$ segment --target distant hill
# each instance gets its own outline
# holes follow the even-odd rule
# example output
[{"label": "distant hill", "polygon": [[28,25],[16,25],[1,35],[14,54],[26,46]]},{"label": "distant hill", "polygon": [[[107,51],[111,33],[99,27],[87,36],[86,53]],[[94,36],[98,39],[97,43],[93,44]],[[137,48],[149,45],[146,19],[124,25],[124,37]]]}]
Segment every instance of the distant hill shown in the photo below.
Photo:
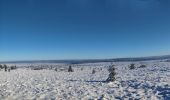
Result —
[{"label": "distant hill", "polygon": [[30,61],[32,60],[28,61],[6,61],[0,62],[1,63],[59,63],[74,64],[89,63],[105,62],[121,62],[136,61],[141,61],[156,60],[161,60],[170,59],[170,55],[165,55],[163,56],[158,56],[142,57],[138,57],[126,58],[122,58],[106,59],[93,59],[77,60],[34,60]]}]

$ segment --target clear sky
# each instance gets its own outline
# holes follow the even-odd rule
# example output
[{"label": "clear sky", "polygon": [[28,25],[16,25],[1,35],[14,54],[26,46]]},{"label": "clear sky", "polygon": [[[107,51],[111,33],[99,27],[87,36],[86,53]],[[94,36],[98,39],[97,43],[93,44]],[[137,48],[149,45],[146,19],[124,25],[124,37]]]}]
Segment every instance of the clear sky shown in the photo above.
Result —
[{"label": "clear sky", "polygon": [[146,56],[161,55],[170,54],[170,0],[0,0],[0,61],[15,60],[28,60],[61,59],[82,59],[105,58],[130,57]]}]

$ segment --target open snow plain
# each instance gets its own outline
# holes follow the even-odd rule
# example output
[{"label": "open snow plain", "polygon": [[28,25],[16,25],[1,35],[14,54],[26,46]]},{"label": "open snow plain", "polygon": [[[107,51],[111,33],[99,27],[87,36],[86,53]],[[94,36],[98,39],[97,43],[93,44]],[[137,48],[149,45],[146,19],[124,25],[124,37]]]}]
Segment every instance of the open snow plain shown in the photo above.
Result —
[{"label": "open snow plain", "polygon": [[[105,81],[108,77],[109,74],[108,69],[111,63],[92,63],[72,65],[74,72],[68,72],[68,65],[62,64],[16,64],[18,69],[8,72],[4,72],[4,70],[0,70],[0,99],[3,100],[170,100],[170,62],[152,61],[145,62],[117,62],[113,63],[116,69],[116,82],[107,82]],[[136,68],[131,70],[129,68],[129,64],[134,63]],[[147,66],[144,68],[137,68],[142,64]],[[94,74],[92,74],[92,69],[96,70]],[[7,64],[9,66],[13,64]]]}]

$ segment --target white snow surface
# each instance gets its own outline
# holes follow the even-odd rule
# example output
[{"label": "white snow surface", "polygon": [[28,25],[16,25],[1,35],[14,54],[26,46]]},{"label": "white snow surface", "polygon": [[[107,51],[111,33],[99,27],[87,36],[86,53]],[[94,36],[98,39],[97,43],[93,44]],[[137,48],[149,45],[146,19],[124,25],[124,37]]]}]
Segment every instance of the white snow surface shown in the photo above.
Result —
[{"label": "white snow surface", "polygon": [[[34,70],[29,67],[24,66],[31,66],[32,67],[44,65],[44,64],[32,64],[34,65],[28,64],[23,65],[15,64],[20,67],[15,70],[11,70],[10,72],[6,72],[3,70],[0,71],[0,100],[170,100],[170,62],[152,61],[145,62],[118,62],[113,63],[116,69],[116,82],[108,82],[104,81],[108,78],[109,73],[108,70],[110,63],[92,63],[84,64],[72,65],[74,72],[67,72],[67,70],[59,70],[63,68],[68,70],[68,66],[63,64],[46,64],[49,68],[44,68],[40,70]],[[130,70],[128,66],[132,63],[134,63],[136,67],[138,67],[142,64],[146,65],[146,68],[136,68],[134,70]],[[92,69],[95,69],[96,73],[92,74]],[[58,67],[57,71],[53,70]],[[9,66],[13,64],[7,64]]]}]

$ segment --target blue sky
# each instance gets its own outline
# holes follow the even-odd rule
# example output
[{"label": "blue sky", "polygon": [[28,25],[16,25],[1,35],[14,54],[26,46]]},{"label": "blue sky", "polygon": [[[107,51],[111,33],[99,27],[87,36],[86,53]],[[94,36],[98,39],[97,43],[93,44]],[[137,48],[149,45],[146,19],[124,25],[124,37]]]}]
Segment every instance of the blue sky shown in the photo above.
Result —
[{"label": "blue sky", "polygon": [[28,60],[61,59],[92,59],[126,57],[133,57],[146,56],[161,55],[170,54],[170,45],[169,47],[170,39],[170,0],[1,0],[0,3],[0,61],[15,60]]}]

